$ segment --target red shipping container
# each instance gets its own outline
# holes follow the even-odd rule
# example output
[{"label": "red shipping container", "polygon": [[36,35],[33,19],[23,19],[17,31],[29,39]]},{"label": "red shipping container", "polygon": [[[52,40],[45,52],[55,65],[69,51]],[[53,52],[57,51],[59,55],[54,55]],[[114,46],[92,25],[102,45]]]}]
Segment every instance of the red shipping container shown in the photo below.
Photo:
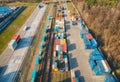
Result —
[{"label": "red shipping container", "polygon": [[54,43],[54,51],[56,51],[56,45]]},{"label": "red shipping container", "polygon": [[86,33],[83,29],[82,32],[83,34],[87,34]]},{"label": "red shipping container", "polygon": [[20,39],[20,35],[18,34],[17,34],[13,37],[13,41],[14,40],[18,43]]},{"label": "red shipping container", "polygon": [[67,52],[67,47],[66,43],[64,44],[62,44],[62,50],[63,52]]},{"label": "red shipping container", "polygon": [[71,82],[76,82],[76,81],[75,77],[72,77],[71,80]]},{"label": "red shipping container", "polygon": [[60,54],[60,58],[63,58],[63,54]]},{"label": "red shipping container", "polygon": [[60,45],[60,39],[56,39],[55,41],[55,45]]},{"label": "red shipping container", "polygon": [[94,39],[92,38],[94,37],[90,34],[86,34],[86,37],[90,40]]}]

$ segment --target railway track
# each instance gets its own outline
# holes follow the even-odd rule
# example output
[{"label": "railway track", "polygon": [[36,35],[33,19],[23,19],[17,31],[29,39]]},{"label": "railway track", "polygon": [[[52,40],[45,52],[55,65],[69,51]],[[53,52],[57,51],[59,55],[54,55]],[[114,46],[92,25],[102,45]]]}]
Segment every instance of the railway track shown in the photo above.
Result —
[{"label": "railway track", "polygon": [[41,63],[38,67],[37,80],[35,81],[40,82],[46,82],[50,81],[50,77],[52,66],[51,68],[52,60],[52,53],[53,49],[52,51],[53,47],[53,33],[54,35],[53,30],[55,19],[56,8],[54,6],[53,8],[54,3],[52,6],[52,7],[49,13],[50,14],[48,15],[53,17],[53,19],[48,21],[46,25],[49,25],[50,27],[50,32],[46,35],[50,35],[48,37],[48,39],[46,43],[46,48],[43,49],[43,54],[41,58]]}]

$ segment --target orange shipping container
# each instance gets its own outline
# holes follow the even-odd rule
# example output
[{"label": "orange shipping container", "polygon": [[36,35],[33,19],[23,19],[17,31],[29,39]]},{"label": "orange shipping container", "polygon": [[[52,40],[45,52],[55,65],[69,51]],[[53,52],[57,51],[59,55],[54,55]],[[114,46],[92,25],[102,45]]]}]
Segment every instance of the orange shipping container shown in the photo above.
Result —
[{"label": "orange shipping container", "polygon": [[60,39],[56,39],[55,41],[55,45],[60,45]]},{"label": "orange shipping container", "polygon": [[56,51],[56,45],[54,43],[54,51]]},{"label": "orange shipping container", "polygon": [[71,82],[76,82],[76,80],[74,76],[72,79],[71,77]]},{"label": "orange shipping container", "polygon": [[94,39],[92,38],[94,37],[90,34],[86,34],[86,37],[90,40]]},{"label": "orange shipping container", "polygon": [[62,39],[62,44],[65,44],[66,43],[66,39]]},{"label": "orange shipping container", "polygon": [[67,47],[66,43],[64,44],[62,44],[62,50],[63,52],[67,52]]}]

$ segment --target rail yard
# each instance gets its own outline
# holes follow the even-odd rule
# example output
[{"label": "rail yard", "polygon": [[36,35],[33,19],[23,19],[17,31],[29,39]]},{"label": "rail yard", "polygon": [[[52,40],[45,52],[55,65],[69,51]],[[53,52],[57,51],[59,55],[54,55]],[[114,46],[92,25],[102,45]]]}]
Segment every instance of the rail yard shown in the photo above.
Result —
[{"label": "rail yard", "polygon": [[[0,82],[54,82],[118,82],[116,76],[112,74],[112,70],[107,62],[107,61],[99,48],[98,44],[94,37],[93,37],[81,16],[78,13],[71,16],[70,13],[71,12],[69,6],[68,8],[68,3],[72,4],[72,1],[68,0],[62,0],[55,1],[57,0],[52,0],[48,1],[44,2],[40,2],[34,10],[30,17],[27,20],[23,25],[19,31],[15,34],[8,44],[8,45],[0,57],[0,66],[3,68],[0,68]],[[34,43],[37,43],[34,50],[34,56],[33,54],[32,59],[30,62],[29,58],[31,54],[30,50],[33,49]],[[30,69],[25,70],[24,67],[28,67]],[[24,7],[20,12],[26,8],[26,6],[22,6]],[[74,4],[73,7],[75,7]],[[77,10],[74,11],[77,12]],[[11,19],[10,16],[9,19]],[[29,64],[26,63],[29,62]]]}]

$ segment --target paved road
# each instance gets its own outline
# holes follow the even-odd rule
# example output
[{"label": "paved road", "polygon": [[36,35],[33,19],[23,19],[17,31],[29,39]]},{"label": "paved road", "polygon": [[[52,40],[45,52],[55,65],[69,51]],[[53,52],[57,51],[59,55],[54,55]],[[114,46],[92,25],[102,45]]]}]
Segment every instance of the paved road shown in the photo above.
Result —
[{"label": "paved road", "polygon": [[80,32],[81,26],[79,22],[78,21],[78,25],[76,26],[72,26],[70,19],[70,16],[68,14],[68,8],[65,13],[67,14],[67,17],[65,18],[67,22],[66,25],[68,38],[67,38],[69,54],[70,70],[73,70],[75,73],[76,77],[79,77],[81,81],[79,82],[104,82],[104,76],[98,76],[94,75],[94,74],[91,69],[88,63],[89,54],[93,51],[91,50],[86,50],[84,44],[83,39],[80,38]]},{"label": "paved road", "polygon": [[[19,33],[21,34],[22,38],[19,44],[14,52],[11,52],[14,54],[11,54],[10,58],[9,56],[9,60],[8,64],[6,61],[5,65],[6,63],[6,68],[2,74],[1,72],[1,75],[0,82],[14,82],[14,79],[16,75],[17,74],[20,67],[27,53],[30,46],[31,46],[32,40],[33,40],[39,26],[39,24],[41,21],[47,6],[45,6],[41,9],[40,9],[37,7],[33,13],[23,26],[20,30]],[[31,26],[30,27],[30,29],[25,32],[22,31],[22,30],[25,25]],[[5,52],[4,52],[4,53],[8,54]]]}]

